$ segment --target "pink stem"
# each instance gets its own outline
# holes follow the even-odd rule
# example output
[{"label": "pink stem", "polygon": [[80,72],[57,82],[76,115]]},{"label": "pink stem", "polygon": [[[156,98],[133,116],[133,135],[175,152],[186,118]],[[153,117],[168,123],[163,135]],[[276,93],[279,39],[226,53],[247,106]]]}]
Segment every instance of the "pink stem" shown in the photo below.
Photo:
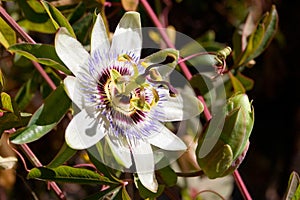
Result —
[{"label": "pink stem", "polygon": [[[36,44],[36,42],[20,27],[15,21],[5,10],[1,5],[0,7],[0,15],[8,25],[18,33],[25,41],[29,43]],[[38,71],[44,79],[54,91],[56,89],[56,85],[54,83],[50,78],[46,72],[44,70],[40,64],[34,61],[32,61],[33,64]]]},{"label": "pink stem", "polygon": [[237,171],[239,170],[235,170],[233,174],[234,177],[238,187],[242,194],[244,199],[247,200],[252,200],[252,198],[246,187],[242,178],[240,175],[241,174]]},{"label": "pink stem", "polygon": [[[168,37],[163,27],[158,18],[151,7],[147,1],[148,0],[140,0],[140,1],[144,8],[145,9],[160,33],[167,46],[171,48],[175,48],[175,47],[171,42]],[[240,191],[244,197],[245,200],[252,200],[252,199],[237,169],[234,172],[235,181],[239,187]],[[178,62],[180,66],[183,73],[189,81],[193,77],[185,63],[179,60]],[[203,112],[206,119],[208,121],[212,118],[211,114],[208,108],[207,107],[205,102],[202,96],[199,95],[198,98],[203,104],[204,108]]]}]

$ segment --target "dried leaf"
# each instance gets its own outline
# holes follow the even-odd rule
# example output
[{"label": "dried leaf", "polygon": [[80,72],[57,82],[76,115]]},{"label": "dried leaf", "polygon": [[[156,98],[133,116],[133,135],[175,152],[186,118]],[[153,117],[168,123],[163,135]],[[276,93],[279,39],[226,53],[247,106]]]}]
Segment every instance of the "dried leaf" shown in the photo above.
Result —
[{"label": "dried leaf", "polygon": [[17,162],[18,161],[16,157],[11,156],[7,157],[4,158],[0,156],[0,169],[10,169],[14,167],[14,166]]}]

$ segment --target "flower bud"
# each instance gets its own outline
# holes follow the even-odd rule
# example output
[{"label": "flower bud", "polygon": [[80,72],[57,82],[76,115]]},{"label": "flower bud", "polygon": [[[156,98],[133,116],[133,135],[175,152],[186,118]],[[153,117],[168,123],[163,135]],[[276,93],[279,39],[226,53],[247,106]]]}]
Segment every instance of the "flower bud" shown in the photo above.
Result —
[{"label": "flower bud", "polygon": [[[233,172],[237,168],[244,158],[249,146],[249,137],[253,127],[254,121],[254,113],[253,108],[246,94],[237,94],[229,98],[225,107],[225,122],[221,132],[221,134],[216,143],[212,149],[208,154],[203,157],[197,157],[198,164],[204,172],[209,178],[216,178],[225,176]],[[203,135],[199,139],[197,148],[196,152],[198,156],[201,148],[205,142],[205,138],[210,136],[206,135],[209,129],[214,129],[214,131],[220,131],[219,128],[221,127],[211,127],[209,124]]]}]

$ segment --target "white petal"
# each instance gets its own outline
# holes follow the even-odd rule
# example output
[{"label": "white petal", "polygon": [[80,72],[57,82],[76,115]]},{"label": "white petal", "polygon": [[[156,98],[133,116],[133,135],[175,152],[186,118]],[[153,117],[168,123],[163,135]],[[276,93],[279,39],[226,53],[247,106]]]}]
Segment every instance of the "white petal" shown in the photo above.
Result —
[{"label": "white petal", "polygon": [[81,110],[77,115],[76,114],[69,124],[66,130],[66,134],[65,136],[66,142],[71,148],[76,149],[85,149],[90,147],[97,143],[100,139],[102,139],[107,131],[105,127],[107,122],[103,119],[98,119],[94,116],[90,114],[84,109],[85,110]]},{"label": "white petal", "polygon": [[102,18],[100,14],[98,14],[97,18],[92,31],[91,40],[91,55],[93,55],[96,49],[101,49],[101,51],[106,52],[108,52],[110,47],[109,39],[108,38],[105,25]]},{"label": "white petal", "polygon": [[83,108],[83,97],[80,95],[82,94],[78,87],[78,83],[76,77],[72,76],[67,76],[64,80],[64,84],[66,92],[69,97],[76,106],[82,110]]},{"label": "white petal", "polygon": [[55,40],[55,45],[56,53],[57,53],[59,57],[72,72],[76,77],[78,74],[82,69],[84,65],[87,61],[89,57],[89,54],[78,41],[69,34],[66,28],[60,28],[56,35]]},{"label": "white petal", "polygon": [[126,168],[129,168],[132,164],[131,157],[131,153],[128,147],[127,147],[123,144],[121,144],[122,141],[117,138],[114,138],[107,135],[105,138],[110,147],[114,157],[118,163],[119,164],[120,164]]},{"label": "white petal", "polygon": [[142,39],[141,26],[140,17],[139,13],[135,12],[126,12],[120,21],[117,27],[113,37],[112,42],[111,51],[114,53],[120,54],[128,52],[133,52],[135,56],[140,56],[140,54],[142,46]]},{"label": "white petal", "polygon": [[186,94],[176,94],[176,96],[175,97],[171,97],[168,90],[164,89],[159,89],[158,92],[160,97],[161,97],[159,101],[157,106],[154,109],[154,113],[158,113],[155,116],[158,120],[163,122],[172,121],[180,121],[184,120],[189,119],[198,115],[203,111],[203,106],[201,102],[194,96],[193,96]]},{"label": "white petal", "polygon": [[149,143],[155,146],[165,150],[174,151],[185,151],[187,148],[184,142],[167,128],[163,125],[161,123],[159,130],[152,129],[148,131],[151,135],[145,139],[149,142]]},{"label": "white petal", "polygon": [[136,145],[132,147],[132,152],[135,165],[138,176],[141,182],[146,188],[155,193],[157,192],[158,185],[154,172],[154,159],[152,149],[150,144],[141,140],[140,139]]}]

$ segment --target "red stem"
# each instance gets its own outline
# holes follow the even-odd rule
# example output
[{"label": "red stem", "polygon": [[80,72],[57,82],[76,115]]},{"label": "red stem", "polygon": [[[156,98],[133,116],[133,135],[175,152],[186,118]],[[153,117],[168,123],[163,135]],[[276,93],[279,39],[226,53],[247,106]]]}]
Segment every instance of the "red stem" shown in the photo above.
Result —
[{"label": "red stem", "polygon": [[[167,46],[171,48],[175,48],[175,45],[171,43],[166,33],[164,28],[160,22],[158,18],[151,7],[147,1],[148,0],[140,0],[141,3],[148,14],[152,20],[155,26],[156,26]],[[235,170],[233,174],[236,182],[245,200],[252,200],[252,199],[238,171],[239,170]],[[192,75],[185,63],[178,61],[178,62],[183,73],[188,80],[192,79]],[[212,118],[211,114],[208,108],[207,107],[205,102],[202,96],[199,95],[198,98],[202,103],[204,107],[204,111],[203,112],[206,119],[208,121]]]}]

